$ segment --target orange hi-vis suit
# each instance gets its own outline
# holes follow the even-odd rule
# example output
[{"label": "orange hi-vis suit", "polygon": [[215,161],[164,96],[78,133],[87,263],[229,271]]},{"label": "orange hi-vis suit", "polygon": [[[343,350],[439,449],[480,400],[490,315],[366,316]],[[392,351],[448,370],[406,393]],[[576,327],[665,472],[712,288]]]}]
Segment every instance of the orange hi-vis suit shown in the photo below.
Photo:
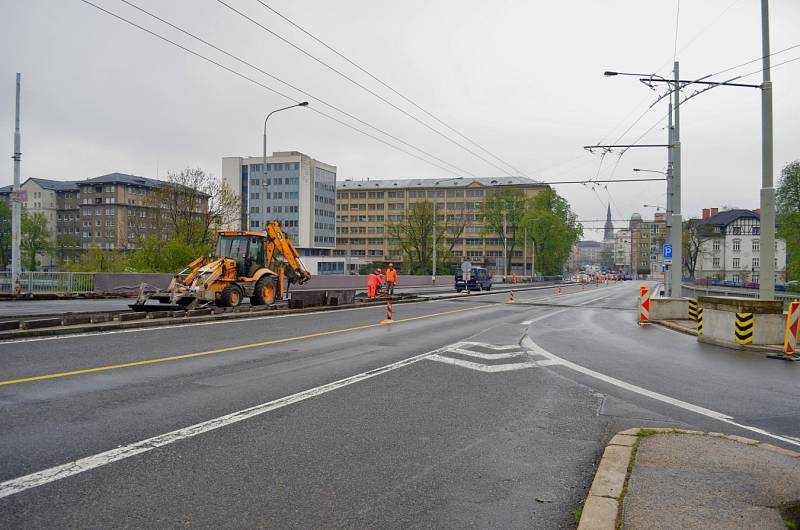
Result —
[{"label": "orange hi-vis suit", "polygon": [[376,296],[377,287],[378,287],[379,280],[376,274],[372,273],[367,276],[367,288],[368,292],[367,294],[370,299]]},{"label": "orange hi-vis suit", "polygon": [[393,268],[388,268],[386,274],[386,280],[389,282],[396,284],[397,282],[397,270]]}]

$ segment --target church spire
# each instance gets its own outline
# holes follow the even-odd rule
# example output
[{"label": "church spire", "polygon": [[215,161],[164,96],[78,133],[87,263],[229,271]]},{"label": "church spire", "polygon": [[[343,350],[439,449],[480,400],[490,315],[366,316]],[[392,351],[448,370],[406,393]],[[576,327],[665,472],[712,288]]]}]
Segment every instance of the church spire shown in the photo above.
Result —
[{"label": "church spire", "polygon": [[610,202],[607,209],[607,217],[604,228],[604,241],[608,241],[613,240],[614,236],[614,229],[611,217]]}]

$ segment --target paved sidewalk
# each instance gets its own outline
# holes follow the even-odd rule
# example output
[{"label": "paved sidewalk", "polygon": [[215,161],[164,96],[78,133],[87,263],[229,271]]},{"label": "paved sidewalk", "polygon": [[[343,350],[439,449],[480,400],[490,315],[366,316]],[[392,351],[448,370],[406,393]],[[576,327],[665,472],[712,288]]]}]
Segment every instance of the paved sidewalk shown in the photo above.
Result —
[{"label": "paved sidewalk", "polygon": [[[796,527],[785,521],[800,516],[800,454],[754,440],[715,433],[673,432],[667,429],[633,429],[617,435],[608,446],[600,464],[580,521],[579,529],[678,529],[682,530],[707,529],[768,529],[783,530]],[[793,505],[797,507],[793,515],[781,510]]]}]

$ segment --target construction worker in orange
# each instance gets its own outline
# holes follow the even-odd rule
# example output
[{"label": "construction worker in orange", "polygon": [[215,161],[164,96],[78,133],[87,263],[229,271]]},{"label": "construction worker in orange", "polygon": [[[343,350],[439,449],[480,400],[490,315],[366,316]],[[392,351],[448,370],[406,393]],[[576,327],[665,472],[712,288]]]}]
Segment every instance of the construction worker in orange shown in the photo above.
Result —
[{"label": "construction worker in orange", "polygon": [[369,298],[373,298],[376,296],[379,280],[378,276],[377,276],[376,272],[373,272],[368,275],[367,280],[367,294]]},{"label": "construction worker in orange", "polygon": [[385,286],[385,277],[381,268],[374,270],[378,280],[377,289],[377,294],[379,295],[383,294],[382,292]]},{"label": "construction worker in orange", "polygon": [[386,273],[387,291],[388,295],[393,295],[395,287],[397,283],[397,271],[392,262],[388,266]]}]

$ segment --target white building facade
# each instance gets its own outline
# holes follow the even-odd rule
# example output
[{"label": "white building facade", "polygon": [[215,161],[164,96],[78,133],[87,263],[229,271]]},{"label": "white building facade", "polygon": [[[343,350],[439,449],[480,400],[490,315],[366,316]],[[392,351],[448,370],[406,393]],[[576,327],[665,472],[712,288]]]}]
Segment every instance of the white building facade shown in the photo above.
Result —
[{"label": "white building facade", "polygon": [[614,235],[614,266],[616,271],[623,274],[631,274],[631,231],[628,229],[618,229]]},{"label": "white building facade", "polygon": [[[694,277],[731,281],[743,284],[752,283],[759,283],[761,261],[760,256],[761,245],[760,236],[760,218],[758,213],[750,210],[732,210],[720,212],[716,215],[706,217],[708,211],[704,210],[704,218],[702,222],[710,225],[710,233],[708,239],[704,240],[699,251]],[[786,276],[786,244],[784,240],[775,239],[775,273],[776,283],[784,283]]]},{"label": "white building facade", "polygon": [[344,274],[344,259],[331,257],[336,244],[336,167],[316,160],[298,151],[274,152],[266,161],[261,156],[251,157],[226,157],[222,159],[222,173],[224,182],[234,192],[241,202],[241,214],[238,225],[227,228],[261,231],[270,221],[277,220],[300,253],[305,265],[312,274]]}]

